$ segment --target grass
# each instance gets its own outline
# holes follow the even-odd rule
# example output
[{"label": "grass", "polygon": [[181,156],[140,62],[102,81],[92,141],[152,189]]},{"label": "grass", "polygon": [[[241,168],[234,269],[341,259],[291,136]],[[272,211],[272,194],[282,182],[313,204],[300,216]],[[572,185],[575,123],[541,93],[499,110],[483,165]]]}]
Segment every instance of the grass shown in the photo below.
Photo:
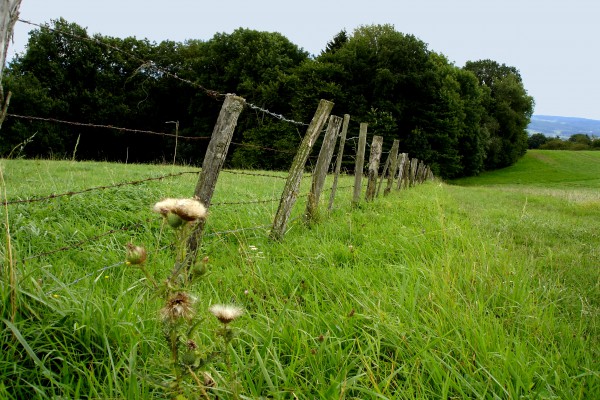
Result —
[{"label": "grass", "polygon": [[[209,274],[192,288],[198,302],[202,349],[209,351],[217,325],[206,310],[211,303],[235,303],[247,311],[235,326],[239,335],[229,346],[232,368],[219,361],[207,367],[217,384],[208,395],[232,399],[231,382],[237,382],[240,398],[412,399],[433,398],[548,398],[593,399],[600,394],[598,311],[600,307],[598,255],[600,243],[599,161],[595,152],[530,152],[514,167],[449,184],[431,182],[350,208],[351,188],[339,190],[334,211],[326,213],[327,193],[322,197],[320,222],[306,227],[300,220],[306,200],[301,196],[283,243],[269,241],[267,232],[278,203],[228,204],[279,198],[284,180],[223,172],[214,197],[202,251],[210,257]],[[126,242],[144,243],[150,251],[148,266],[159,279],[165,279],[173,265],[169,231],[161,232],[161,220],[149,211],[154,202],[165,196],[186,197],[193,191],[194,174],[42,201],[7,206],[19,282],[18,313],[12,323],[5,264],[2,270],[1,299],[4,330],[0,334],[0,398],[169,398],[163,384],[170,380],[169,352],[156,314],[163,304],[141,276],[122,264]],[[181,167],[47,161],[3,160],[7,199],[29,198],[189,170]],[[343,177],[340,187],[352,185],[352,177]],[[308,191],[309,179],[304,179],[301,193]],[[87,241],[111,229],[115,232]],[[66,245],[77,248],[57,252]]]}]

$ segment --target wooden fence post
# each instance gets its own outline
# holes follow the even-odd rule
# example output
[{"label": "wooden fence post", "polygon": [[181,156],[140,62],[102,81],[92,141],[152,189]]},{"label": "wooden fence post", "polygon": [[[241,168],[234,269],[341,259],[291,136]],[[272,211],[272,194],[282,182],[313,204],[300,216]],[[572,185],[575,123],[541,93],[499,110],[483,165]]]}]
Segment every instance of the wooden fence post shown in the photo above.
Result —
[{"label": "wooden fence post", "polygon": [[342,161],[347,133],[350,118],[350,114],[345,114],[344,116],[341,134],[340,135],[336,165],[332,187],[328,206],[328,210],[332,210],[334,200],[336,193],[338,183],[339,173],[340,175]]},{"label": "wooden fence post", "polygon": [[400,158],[398,170],[398,175],[397,188],[398,190],[402,188],[402,185],[404,177],[404,171],[407,155],[407,153],[400,153]]},{"label": "wooden fence post", "polygon": [[354,172],[355,176],[353,196],[352,205],[355,206],[360,202],[360,199],[362,187],[362,181],[364,165],[364,160],[366,144],[368,123],[360,123],[359,139]]},{"label": "wooden fence post", "polygon": [[426,166],[425,165],[423,161],[420,161],[418,169],[418,183],[421,184],[424,182],[424,175]]},{"label": "wooden fence post", "polygon": [[404,172],[402,185],[404,189],[408,188],[409,187],[410,179],[410,162],[411,162],[410,158],[407,153],[404,168]]},{"label": "wooden fence post", "polygon": [[[236,96],[232,94],[227,94],[216,123],[214,127],[211,139],[204,158],[201,171],[195,189],[194,196],[200,200],[208,210],[210,205],[219,174],[221,170],[227,154],[228,150],[237,122],[239,116],[243,109],[246,101],[241,97]],[[185,262],[187,266],[192,265],[196,259],[199,246],[201,242],[205,223],[204,221],[199,221],[192,231],[188,240],[188,255]]]},{"label": "wooden fence post", "polygon": [[319,135],[333,107],[334,103],[326,100],[321,100],[317,109],[308,127],[304,138],[294,158],[282,195],[278,209],[275,216],[270,236],[272,239],[279,240],[283,238],[292,209],[297,199],[299,187],[306,162],[316,139]]},{"label": "wooden fence post", "polygon": [[379,165],[382,151],[383,137],[381,136],[374,136],[372,141],[370,154],[368,176],[368,180],[365,201],[372,201],[375,196],[378,174]]},{"label": "wooden fence post", "polygon": [[396,174],[398,166],[398,160],[399,140],[395,139],[393,143],[392,147],[390,151],[391,162],[388,179],[387,186],[384,191],[384,196],[389,194],[391,190]]},{"label": "wooden fence post", "polygon": [[313,178],[310,192],[308,196],[305,218],[307,222],[313,221],[317,216],[320,197],[335,147],[335,142],[339,132],[342,122],[342,118],[334,115],[330,115],[328,125],[313,174]]},{"label": "wooden fence post", "polygon": [[19,16],[19,8],[22,0],[1,0],[0,3],[0,127],[2,126],[9,106],[11,95],[10,90],[5,97],[2,82],[8,47],[13,34],[13,28]]},{"label": "wooden fence post", "polygon": [[377,186],[375,197],[379,197],[379,196],[383,182],[388,171],[390,164],[391,157],[391,153],[389,153],[385,163],[384,166],[381,176],[379,180],[379,184]]},{"label": "wooden fence post", "polygon": [[413,158],[411,161],[410,166],[410,179],[409,184],[410,186],[414,186],[415,184],[416,172],[418,160],[417,158]]}]

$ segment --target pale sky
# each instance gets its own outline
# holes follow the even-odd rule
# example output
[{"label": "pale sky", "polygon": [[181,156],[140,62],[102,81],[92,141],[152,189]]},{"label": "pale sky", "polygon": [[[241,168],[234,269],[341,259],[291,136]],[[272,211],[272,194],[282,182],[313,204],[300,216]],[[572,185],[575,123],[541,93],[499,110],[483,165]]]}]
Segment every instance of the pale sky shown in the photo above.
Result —
[{"label": "pale sky", "polygon": [[[37,23],[43,23],[61,17],[87,28],[90,34],[99,33],[107,36],[147,38],[152,41],[172,40],[182,42],[188,39],[208,40],[217,32],[229,33],[240,27],[283,34],[292,42],[312,54],[318,55],[335,34],[345,28],[349,34],[360,25],[391,23],[400,32],[411,34],[428,44],[429,49],[442,54],[460,68],[469,60],[489,59],[515,67],[521,72],[526,90],[537,101],[534,114],[589,118],[600,120],[600,0],[389,0],[346,0],[342,1],[308,0],[289,2],[282,0],[209,0],[22,0],[19,18]],[[8,59],[16,52],[24,51],[31,26],[17,21]]]}]

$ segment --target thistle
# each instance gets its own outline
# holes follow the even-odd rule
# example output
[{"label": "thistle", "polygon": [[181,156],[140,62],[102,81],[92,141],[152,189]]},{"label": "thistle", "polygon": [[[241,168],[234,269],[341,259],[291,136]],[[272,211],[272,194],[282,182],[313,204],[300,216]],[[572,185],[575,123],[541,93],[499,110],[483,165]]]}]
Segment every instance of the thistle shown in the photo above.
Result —
[{"label": "thistle", "polygon": [[137,246],[131,243],[127,243],[126,263],[129,265],[138,265],[142,264],[146,261],[147,255],[146,249],[141,246]]},{"label": "thistle", "polygon": [[167,299],[166,304],[160,311],[160,315],[163,321],[169,323],[175,323],[184,320],[190,320],[194,317],[195,313],[193,306],[195,299],[189,295],[183,292],[179,292]]},{"label": "thistle", "polygon": [[203,220],[207,217],[207,211],[204,205],[196,199],[182,199],[166,198],[156,203],[153,208],[153,211],[162,215],[170,226],[174,228],[177,228],[187,222]]},{"label": "thistle", "polygon": [[233,321],[239,317],[243,314],[243,309],[239,307],[231,305],[223,305],[217,304],[210,307],[209,310],[220,322],[226,325]]}]

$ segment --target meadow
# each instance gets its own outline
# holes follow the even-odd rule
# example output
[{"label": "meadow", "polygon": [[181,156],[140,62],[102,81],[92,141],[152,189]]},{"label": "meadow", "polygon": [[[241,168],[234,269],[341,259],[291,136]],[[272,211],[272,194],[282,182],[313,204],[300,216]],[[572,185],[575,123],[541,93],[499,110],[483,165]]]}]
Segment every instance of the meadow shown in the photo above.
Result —
[{"label": "meadow", "polygon": [[[125,264],[127,242],[142,244],[148,249],[147,270],[160,284],[169,276],[175,259],[174,234],[152,210],[153,204],[165,197],[190,197],[197,178],[191,167],[38,160],[2,160],[2,195],[10,204],[3,207],[1,287],[0,398],[78,399],[218,398],[333,399],[592,399],[600,397],[600,152],[531,151],[513,167],[451,182],[432,181],[351,207],[353,176],[342,176],[333,211],[326,211],[329,192],[324,193],[318,222],[306,226],[302,220],[310,179],[306,176],[287,233],[281,242],[270,241],[268,233],[284,183],[285,173],[225,171],[221,174],[209,213],[200,257],[206,257],[202,276],[187,289],[196,299],[192,333],[201,361],[173,366],[160,312],[165,298],[140,271]],[[231,324],[229,337],[217,335],[224,329],[208,310],[213,304],[235,304],[245,313]],[[34,201],[42,197],[177,173],[182,175]],[[175,370],[193,370],[174,392]]]}]

